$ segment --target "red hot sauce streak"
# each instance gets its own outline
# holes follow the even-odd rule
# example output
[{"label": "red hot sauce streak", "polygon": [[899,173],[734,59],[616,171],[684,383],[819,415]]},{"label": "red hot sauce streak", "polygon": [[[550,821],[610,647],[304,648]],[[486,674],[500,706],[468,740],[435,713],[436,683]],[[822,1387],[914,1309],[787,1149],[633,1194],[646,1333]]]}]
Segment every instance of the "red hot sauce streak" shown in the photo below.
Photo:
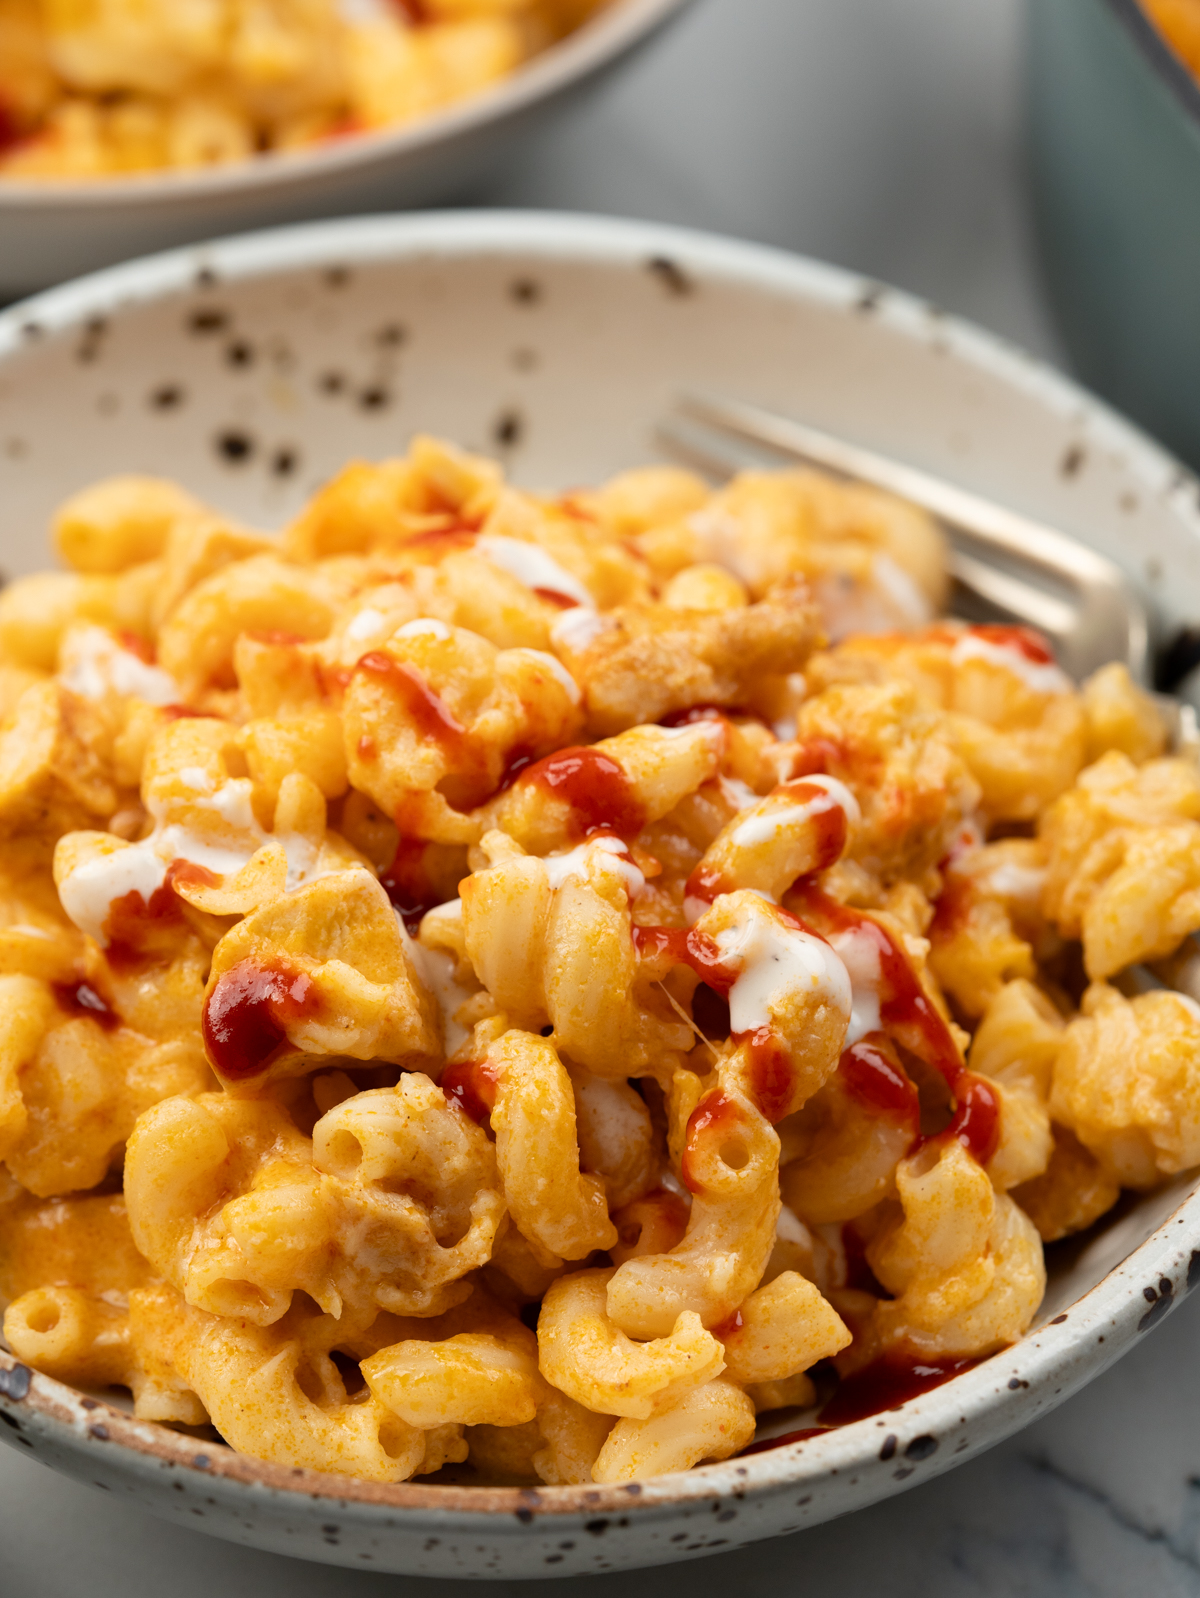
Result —
[{"label": "red hot sauce streak", "polygon": [[690,1192],[697,1194],[703,1191],[703,1184],[694,1170],[694,1161],[699,1142],[703,1138],[717,1137],[722,1138],[731,1135],[741,1124],[740,1106],[717,1087],[705,1093],[692,1113],[686,1129],[685,1146],[681,1161],[681,1173],[684,1183]]},{"label": "red hot sauce streak", "polygon": [[907,1048],[943,1076],[957,1103],[950,1125],[937,1137],[958,1139],[981,1164],[987,1164],[998,1144],[1000,1109],[997,1093],[985,1080],[966,1070],[947,1024],[922,989],[914,970],[887,932],[864,913],[834,901],[806,878],[793,886],[793,903],[828,938],[846,930],[872,937],[878,951],[880,971],[880,1016],[885,1027]]},{"label": "red hot sauce streak", "polygon": [[980,1362],[977,1358],[938,1362],[884,1356],[843,1380],[837,1391],[820,1411],[819,1419],[826,1426],[841,1426],[890,1410],[941,1385]]},{"label": "red hot sauce streak", "polygon": [[281,966],[270,966],[247,958],[222,975],[204,1005],[203,1034],[210,1061],[225,1080],[238,1082],[263,1074],[286,1035],[286,1024],[316,1012],[321,1000],[309,975]]},{"label": "red hot sauce streak", "polygon": [[751,1033],[736,1034],[734,1041],[747,1046],[748,1062],[748,1085],[758,1106],[765,1118],[774,1124],[782,1119],[790,1108],[795,1080],[790,1054],[772,1027],[768,1026]]},{"label": "red hot sauce streak", "polygon": [[120,1025],[120,1019],[100,994],[86,981],[75,983],[57,983],[52,985],[58,1009],[73,1018],[89,1018],[95,1021],[105,1030],[112,1030]]},{"label": "red hot sauce streak", "polygon": [[741,1451],[739,1458],[784,1447],[790,1444],[804,1441],[816,1436],[822,1435],[833,1428],[819,1425],[788,1432],[776,1437],[754,1442]]},{"label": "red hot sauce streak", "polygon": [[400,836],[392,863],[381,875],[379,880],[393,905],[399,912],[407,930],[415,936],[424,915],[442,902],[442,896],[430,881],[424,862],[427,840]]},{"label": "red hot sauce streak", "polygon": [[900,1123],[919,1124],[919,1102],[917,1090],[901,1064],[890,1042],[883,1033],[871,1033],[843,1052],[838,1069],[842,1084],[853,1098],[870,1109]]},{"label": "red hot sauce streak", "polygon": [[582,837],[595,830],[609,831],[626,840],[635,838],[645,823],[645,813],[623,768],[614,759],[591,747],[580,746],[565,748],[525,769],[518,780],[523,783],[536,784],[572,807],[577,835]]},{"label": "red hot sauce streak", "polygon": [[468,737],[467,729],[457,720],[442,698],[432,690],[420,672],[408,662],[397,660],[385,652],[377,650],[363,655],[357,663],[356,670],[366,673],[393,694],[401,703],[406,714],[422,737],[439,744],[448,752],[452,750],[460,754]]},{"label": "red hot sauce streak", "polygon": [[440,1084],[447,1101],[458,1105],[469,1118],[481,1125],[486,1125],[495,1103],[499,1072],[486,1061],[471,1061],[450,1064],[443,1073]]},{"label": "red hot sauce streak", "polygon": [[1044,636],[1031,628],[1017,625],[981,624],[971,626],[968,630],[969,634],[1001,648],[1010,649],[1032,663],[1040,665],[1055,664],[1055,656],[1052,648]]}]

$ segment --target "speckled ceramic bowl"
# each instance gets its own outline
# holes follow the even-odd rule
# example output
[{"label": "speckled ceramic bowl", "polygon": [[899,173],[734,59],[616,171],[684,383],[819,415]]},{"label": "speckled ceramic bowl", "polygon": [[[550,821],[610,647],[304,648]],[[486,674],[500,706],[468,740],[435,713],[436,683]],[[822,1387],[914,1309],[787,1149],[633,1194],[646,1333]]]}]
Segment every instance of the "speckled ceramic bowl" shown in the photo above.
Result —
[{"label": "speckled ceramic bowl", "polygon": [[406,127],[331,142],[309,150],[270,156],[200,171],[142,174],[96,182],[0,182],[0,302],[137,255],[251,227],[446,202],[493,174],[525,139],[552,134],[555,119],[647,43],[689,0],[612,0],[609,8],[492,89]]},{"label": "speckled ceramic bowl", "polygon": [[[927,467],[1065,528],[1121,562],[1165,629],[1200,615],[1200,519],[1194,482],[1155,447],[1062,379],[922,304],[839,272],[769,251],[646,225],[507,213],[355,221],[277,232],[138,263],[59,290],[0,316],[0,562],[19,572],[44,563],[46,515],[65,494],[101,473],[142,468],[166,474],[248,520],[277,525],[349,455],[394,452],[420,427],[502,454],[520,482],[564,488],[654,458],[653,426],[678,387],[707,387],[778,408]],[[56,1468],[188,1524],[248,1544],[358,1568],[453,1576],[545,1577],[664,1562],[795,1530],[903,1490],[994,1444],[1083,1385],[1164,1317],[1200,1274],[1200,1178],[1186,1177],[1115,1211],[1092,1233],[1049,1251],[1050,1287],[1035,1328],[1020,1344],[902,1407],[808,1440],[644,1484],[529,1490],[411,1484],[385,1487],[258,1463],[129,1416],[0,1357],[0,1436]]]}]

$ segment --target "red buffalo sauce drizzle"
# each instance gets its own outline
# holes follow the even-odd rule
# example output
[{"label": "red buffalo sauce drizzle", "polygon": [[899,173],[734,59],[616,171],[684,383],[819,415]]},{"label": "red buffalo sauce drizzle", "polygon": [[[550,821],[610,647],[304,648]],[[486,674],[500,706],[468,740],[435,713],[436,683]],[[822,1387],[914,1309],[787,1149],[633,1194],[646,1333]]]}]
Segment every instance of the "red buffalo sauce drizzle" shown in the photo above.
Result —
[{"label": "red buffalo sauce drizzle", "polygon": [[203,1014],[203,1034],[209,1058],[220,1075],[228,1081],[242,1081],[262,1073],[285,1038],[287,1024],[314,1014],[320,1007],[320,997],[309,975],[281,965],[268,965],[252,958],[241,961],[220,977],[206,1001]]},{"label": "red buffalo sauce drizzle", "polygon": [[652,962],[666,955],[672,963],[689,965],[706,984],[723,997],[727,997],[739,974],[723,964],[719,946],[711,936],[696,929],[633,926],[632,933],[634,948],[639,958]]},{"label": "red buffalo sauce drizzle", "polygon": [[388,690],[400,701],[407,716],[422,737],[442,745],[447,752],[454,751],[459,757],[468,737],[467,729],[456,719],[443,699],[432,690],[421,673],[410,663],[398,660],[380,649],[363,654],[354,670],[366,674]]},{"label": "red buffalo sauce drizzle", "polygon": [[479,532],[479,524],[464,520],[458,520],[444,527],[429,529],[406,539],[401,547],[404,552],[429,553],[435,560],[454,551],[472,547]]},{"label": "red buffalo sauce drizzle", "polygon": [[803,1441],[824,1434],[834,1428],[819,1425],[787,1432],[776,1437],[754,1442],[743,1449],[737,1457],[743,1457],[772,1450]]},{"label": "red buffalo sauce drizzle", "polygon": [[819,1419],[827,1426],[841,1426],[898,1407],[905,1402],[937,1387],[980,1362],[977,1358],[935,1362],[917,1357],[907,1358],[895,1355],[881,1357],[842,1381],[837,1391],[820,1411]]},{"label": "red buffalo sauce drizzle", "polygon": [[168,925],[182,920],[183,906],[175,891],[176,884],[203,886],[216,886],[222,880],[206,867],[183,859],[175,859],[167,868],[163,882],[146,901],[138,890],[134,890],[112,901],[103,927],[108,941],[107,958],[113,966],[130,966],[140,963],[145,957],[141,946],[153,924]]},{"label": "red buffalo sauce drizzle", "polygon": [[697,1146],[701,1138],[729,1136],[741,1125],[741,1110],[737,1103],[718,1088],[710,1090],[703,1095],[689,1119],[686,1131],[685,1146],[681,1161],[681,1176],[689,1191],[696,1195],[703,1190],[703,1184],[695,1173],[694,1163]]},{"label": "red buffalo sauce drizzle", "polygon": [[570,609],[579,607],[579,601],[573,597],[558,590],[548,587],[536,586],[531,590],[536,596],[562,610]]},{"label": "red buffalo sauce drizzle", "polygon": [[216,713],[196,709],[186,705],[173,703],[163,707],[163,713],[169,720],[184,719],[217,719]]},{"label": "red buffalo sauce drizzle", "polygon": [[980,1163],[985,1165],[995,1151],[999,1136],[999,1099],[988,1082],[966,1070],[947,1024],[924,992],[912,968],[889,934],[866,914],[832,900],[809,879],[802,879],[792,890],[794,901],[826,936],[849,930],[872,938],[878,951],[880,970],[880,1013],[883,1024],[903,1045],[943,1076],[956,1101],[953,1120],[936,1138],[957,1138]]},{"label": "red buffalo sauce drizzle", "polygon": [[443,1073],[440,1084],[447,1101],[458,1105],[475,1123],[486,1125],[495,1102],[499,1074],[497,1068],[484,1061],[471,1061],[450,1064]]},{"label": "red buffalo sauce drizzle", "polygon": [[792,896],[801,914],[828,937],[847,931],[871,938],[878,952],[880,971],[880,1012],[883,1023],[899,1040],[944,1077],[952,1091],[964,1069],[959,1052],[945,1022],[925,993],[906,957],[883,928],[866,914],[833,900],[812,882],[804,878],[793,887]]},{"label": "red buffalo sauce drizzle", "polygon": [[645,823],[644,810],[624,769],[611,757],[591,747],[568,747],[527,767],[518,778],[523,783],[535,784],[571,806],[577,837],[597,830],[609,831],[626,840],[636,837]]},{"label": "red buffalo sauce drizzle", "polygon": [[902,1123],[911,1123],[915,1131],[919,1121],[919,1100],[917,1090],[905,1071],[891,1043],[883,1033],[870,1033],[844,1051],[839,1062],[838,1071],[842,1084],[853,1098],[870,1109]]},{"label": "red buffalo sauce drizzle", "polygon": [[970,635],[995,645],[1018,653],[1032,663],[1042,665],[1057,663],[1052,648],[1044,636],[1033,629],[1025,626],[996,624],[971,625],[967,630]]},{"label": "red buffalo sauce drizzle", "polygon": [[795,1080],[790,1054],[772,1027],[767,1026],[750,1033],[735,1034],[734,1041],[747,1049],[747,1084],[763,1116],[773,1124],[783,1119],[790,1107]]},{"label": "red buffalo sauce drizzle", "polygon": [[496,792],[503,792],[512,786],[517,779],[534,761],[534,753],[530,747],[525,745],[517,745],[509,752],[501,779]]},{"label": "red buffalo sauce drizzle", "polygon": [[52,985],[55,999],[58,1009],[73,1018],[89,1018],[95,1021],[105,1030],[111,1030],[120,1025],[120,1019],[101,995],[86,980],[75,983],[56,983]]},{"label": "red buffalo sauce drizzle", "polygon": [[736,1332],[744,1327],[744,1323],[740,1307],[719,1323],[710,1328],[712,1335],[723,1343]]},{"label": "red buffalo sauce drizzle", "polygon": [[720,895],[734,891],[736,886],[721,868],[701,862],[694,868],[687,881],[685,888],[685,900],[696,900],[705,904],[712,904]]},{"label": "red buffalo sauce drizzle", "polygon": [[415,935],[425,914],[442,902],[442,896],[433,885],[425,868],[426,839],[400,836],[392,863],[384,870],[379,879],[392,904],[399,912],[407,930]]},{"label": "red buffalo sauce drizzle", "polygon": [[845,750],[833,740],[817,737],[800,741],[793,759],[791,779],[796,780],[816,774],[830,774],[833,767],[846,764],[847,758]]},{"label": "red buffalo sauce drizzle", "polygon": [[4,100],[0,98],[0,153],[15,148],[25,141],[26,136],[21,131],[14,111]]},{"label": "red buffalo sauce drizzle", "polygon": [[933,919],[930,925],[928,935],[932,943],[946,943],[962,933],[968,924],[974,903],[974,887],[969,877],[949,873],[944,879],[943,890],[936,900]]}]

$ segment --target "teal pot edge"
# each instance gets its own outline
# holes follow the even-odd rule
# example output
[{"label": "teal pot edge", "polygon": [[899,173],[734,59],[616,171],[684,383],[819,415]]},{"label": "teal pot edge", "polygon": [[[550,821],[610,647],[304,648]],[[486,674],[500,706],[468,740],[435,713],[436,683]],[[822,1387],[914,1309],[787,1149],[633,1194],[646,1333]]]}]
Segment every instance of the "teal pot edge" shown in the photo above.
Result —
[{"label": "teal pot edge", "polygon": [[1045,282],[1071,361],[1084,382],[1135,418],[1191,464],[1200,466],[1200,88],[1134,0],[1032,0],[1028,31],[1028,115],[1032,211]]}]

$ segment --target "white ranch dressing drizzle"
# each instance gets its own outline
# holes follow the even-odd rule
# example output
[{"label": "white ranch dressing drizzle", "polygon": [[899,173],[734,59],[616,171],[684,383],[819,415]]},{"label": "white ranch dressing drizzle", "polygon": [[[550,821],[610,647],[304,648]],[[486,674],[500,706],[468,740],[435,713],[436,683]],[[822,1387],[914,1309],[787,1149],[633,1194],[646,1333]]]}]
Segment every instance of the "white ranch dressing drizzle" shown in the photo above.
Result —
[{"label": "white ranch dressing drizzle", "polygon": [[164,706],[180,702],[181,692],[174,678],[160,668],[149,665],[132,652],[121,647],[106,630],[97,625],[78,630],[69,640],[69,655],[59,676],[65,687],[87,699],[100,700],[112,693],[122,697],[136,697],[153,706]]},{"label": "white ranch dressing drizzle", "polygon": [[762,809],[742,822],[734,831],[731,841],[738,847],[749,848],[780,838],[784,833],[799,829],[815,816],[840,808],[851,825],[861,821],[861,812],[854,794],[838,779],[823,774],[799,779],[819,789],[821,793],[802,803]]},{"label": "white ranch dressing drizzle", "polygon": [[365,607],[357,612],[345,628],[345,637],[358,641],[374,636],[386,626],[386,616],[374,607]]},{"label": "white ranch dressing drizzle", "polygon": [[[557,890],[570,880],[586,881],[590,868],[613,869],[621,876],[630,898],[636,898],[645,888],[645,876],[629,857],[628,847],[622,840],[611,835],[600,835],[587,840],[570,851],[545,857],[542,863],[546,866],[550,888]],[[604,856],[603,860],[597,860],[596,855]]]},{"label": "white ranch dressing drizzle", "polygon": [[880,984],[882,975],[879,946],[872,932],[862,926],[840,930],[830,935],[829,942],[843,963],[851,989],[850,1018],[842,1049],[848,1048],[868,1034],[882,1029]]},{"label": "white ranch dressing drizzle", "polygon": [[1032,661],[1017,647],[981,637],[972,632],[967,632],[956,642],[950,657],[952,665],[959,666],[973,660],[979,660],[1008,671],[1020,679],[1032,692],[1049,695],[1069,693],[1072,689],[1072,684],[1064,672],[1055,664]]},{"label": "white ranch dressing drizzle", "polygon": [[519,647],[506,652],[510,655],[518,655],[535,663],[543,669],[549,671],[565,690],[573,705],[579,706],[583,696],[579,686],[563,664],[554,656],[544,651],[526,647]]},{"label": "white ranch dressing drizzle", "polygon": [[425,636],[429,636],[439,641],[447,641],[452,635],[450,627],[445,623],[435,618],[417,618],[399,627],[393,637],[404,639]]},{"label": "white ranch dressing drizzle", "polygon": [[608,617],[600,614],[593,609],[580,606],[564,613],[555,620],[550,629],[550,641],[555,647],[577,652],[585,650],[612,625]]},{"label": "white ranch dressing drizzle", "polygon": [[819,999],[850,1018],[852,1007],[851,981],[845,965],[828,942],[814,935],[787,925],[769,912],[747,906],[744,918],[714,935],[724,964],[739,972],[729,994],[731,1029],[734,1034],[753,1032],[772,1024],[771,1010],[796,992]]},{"label": "white ranch dressing drizzle", "polygon": [[[181,823],[165,821],[167,805],[147,806],[157,823],[152,834],[144,840],[85,861],[59,887],[59,899],[70,921],[104,948],[109,943],[104,929],[115,901],[136,890],[145,902],[164,884],[169,866],[177,859],[202,867],[225,879],[237,875],[262,845],[273,841],[283,848],[287,861],[286,892],[328,873],[317,870],[319,851],[308,838],[296,833],[268,834],[257,822],[250,802],[251,786],[249,779],[231,779],[211,794],[188,801],[191,808],[210,809],[242,836],[207,838]],[[184,768],[188,787],[208,786],[208,776],[199,768]],[[355,869],[350,864],[335,869]]]},{"label": "white ranch dressing drizzle", "polygon": [[987,889],[997,896],[1024,902],[1035,902],[1039,900],[1046,880],[1047,873],[1046,868],[1023,866],[1011,861],[1003,861],[984,875],[983,882]]},{"label": "white ranch dressing drizzle", "polygon": [[595,603],[588,589],[538,545],[500,535],[485,534],[475,541],[475,552],[531,589],[541,588],[560,593],[583,607],[594,609]]}]

